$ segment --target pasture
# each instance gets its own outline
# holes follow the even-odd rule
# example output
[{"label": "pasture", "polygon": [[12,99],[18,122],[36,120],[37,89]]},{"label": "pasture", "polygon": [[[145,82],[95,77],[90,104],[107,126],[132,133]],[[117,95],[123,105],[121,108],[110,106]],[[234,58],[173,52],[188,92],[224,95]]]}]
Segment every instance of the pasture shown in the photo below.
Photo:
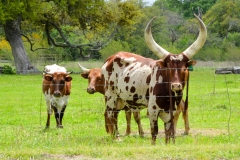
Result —
[{"label": "pasture", "polygon": [[[42,74],[32,75],[0,75],[0,134],[0,159],[91,159],[136,159],[140,160],[151,159],[240,159],[240,75],[233,74],[229,75],[214,75],[214,68],[208,67],[196,67],[190,74],[189,107],[190,135],[186,136],[181,135],[184,129],[182,117],[179,117],[175,144],[165,145],[162,121],[159,118],[159,132],[156,146],[151,146],[151,139],[149,121],[146,115],[146,109],[141,111],[143,128],[145,132],[145,138],[138,137],[137,126],[132,117],[132,134],[129,136],[124,136],[126,127],[125,113],[120,111],[118,122],[121,136],[121,141],[112,140],[105,130],[103,113],[105,109],[103,95],[96,93],[92,96],[86,92],[87,84],[87,80],[83,79],[79,74],[72,74],[73,79],[70,100],[65,112],[63,120],[64,129],[57,129],[55,120],[53,114],[51,117],[50,129],[45,129],[47,116],[45,100],[41,90],[42,80]],[[64,66],[69,70],[76,72],[80,71],[75,61],[69,64],[59,64]],[[86,68],[96,67],[100,67],[102,63],[92,63],[82,63]]]}]

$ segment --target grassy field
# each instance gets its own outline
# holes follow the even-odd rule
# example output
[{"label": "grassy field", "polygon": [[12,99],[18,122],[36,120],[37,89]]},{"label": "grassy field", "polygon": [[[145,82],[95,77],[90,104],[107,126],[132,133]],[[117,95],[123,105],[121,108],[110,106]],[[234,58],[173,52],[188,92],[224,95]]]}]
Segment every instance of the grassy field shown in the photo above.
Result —
[{"label": "grassy field", "polygon": [[[119,120],[119,129],[121,136],[121,141],[112,140],[105,132],[103,112],[105,108],[102,94],[89,95],[86,91],[87,81],[78,74],[73,74],[72,91],[69,104],[66,110],[63,121],[64,129],[57,129],[54,116],[51,117],[51,124],[50,129],[46,130],[45,125],[47,115],[45,101],[41,91],[42,75],[0,75],[0,127],[0,159],[101,159],[105,160],[112,159],[136,159],[140,160],[151,159],[240,159],[240,75],[214,75],[214,68],[195,67],[190,77],[189,109],[190,131],[190,135],[186,136],[181,135],[184,129],[182,119],[180,116],[178,125],[176,143],[167,145],[164,142],[163,123],[159,119],[159,134],[156,145],[152,147],[150,134],[149,121],[146,117],[146,109],[141,112],[142,116],[142,121],[145,134],[144,138],[139,137],[137,131],[137,126],[132,119],[132,132],[131,136],[124,136],[126,127],[125,113],[120,111]],[[70,70],[80,72],[75,62],[72,64],[63,64]],[[82,64],[88,68],[95,67],[100,67],[99,63]]]}]

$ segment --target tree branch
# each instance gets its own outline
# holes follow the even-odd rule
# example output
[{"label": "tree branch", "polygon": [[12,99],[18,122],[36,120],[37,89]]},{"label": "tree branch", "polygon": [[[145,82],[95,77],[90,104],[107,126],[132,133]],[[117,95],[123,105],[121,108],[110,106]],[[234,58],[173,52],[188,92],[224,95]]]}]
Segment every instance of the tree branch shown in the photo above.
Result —
[{"label": "tree branch", "polygon": [[49,48],[45,48],[45,47],[33,49],[34,43],[32,43],[29,37],[22,33],[21,32],[21,36],[25,37],[29,43],[30,45],[30,50],[34,52],[34,51],[42,49],[51,49]]}]

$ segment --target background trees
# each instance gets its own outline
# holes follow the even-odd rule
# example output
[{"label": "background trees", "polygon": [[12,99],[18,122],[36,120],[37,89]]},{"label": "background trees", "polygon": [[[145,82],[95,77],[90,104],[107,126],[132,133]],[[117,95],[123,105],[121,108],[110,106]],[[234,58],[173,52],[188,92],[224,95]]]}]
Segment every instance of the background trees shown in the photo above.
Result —
[{"label": "background trees", "polygon": [[[75,0],[64,0],[60,1],[56,0],[48,1],[40,1],[36,0],[30,1],[23,0],[17,1],[11,1],[8,0],[0,2],[0,8],[2,12],[0,19],[0,24],[2,24],[6,38],[11,46],[15,64],[18,73],[27,73],[30,71],[36,71],[35,67],[31,65],[31,63],[28,57],[22,41],[22,36],[30,43],[32,51],[37,49],[33,49],[33,44],[31,38],[31,33],[36,32],[42,34],[42,38],[46,38],[49,46],[52,46],[66,48],[76,48],[80,50],[79,54],[84,58],[83,51],[84,47],[88,47],[90,51],[100,50],[103,46],[107,45],[119,28],[124,27],[131,30],[133,25],[140,19],[141,13],[136,2],[137,1],[110,1],[104,2],[104,0],[87,0],[83,1]],[[77,43],[73,45],[74,40],[70,41],[71,37],[70,36],[74,31],[81,35],[82,38],[78,39]],[[40,48],[48,48],[48,46],[44,46]],[[25,28],[25,33],[23,36],[24,30]],[[51,33],[53,32],[58,34]]]},{"label": "background trees", "polygon": [[[208,29],[208,38],[206,44],[200,52],[194,59],[205,60],[226,61],[224,60],[240,61],[239,49],[240,45],[240,17],[239,15],[240,1],[234,0],[189,0],[185,1],[175,0],[158,0],[151,6],[147,6],[143,0],[129,0],[125,1],[119,0],[100,1],[90,0],[83,1],[73,0],[65,0],[39,1],[35,0],[29,1],[24,0],[16,1],[5,0],[0,2],[0,58],[2,54],[14,59],[16,68],[19,73],[29,72],[38,70],[32,64],[38,59],[40,55],[49,55],[53,54],[58,56],[63,60],[96,59],[100,58],[104,59],[109,56],[120,50],[136,53],[147,57],[156,58],[145,44],[143,37],[144,29],[149,20],[154,16],[157,16],[153,23],[153,35],[156,41],[168,50],[174,53],[179,53],[188,47],[195,39],[198,33],[198,25],[192,13],[200,14]],[[7,40],[11,47],[12,55],[5,41]]]}]

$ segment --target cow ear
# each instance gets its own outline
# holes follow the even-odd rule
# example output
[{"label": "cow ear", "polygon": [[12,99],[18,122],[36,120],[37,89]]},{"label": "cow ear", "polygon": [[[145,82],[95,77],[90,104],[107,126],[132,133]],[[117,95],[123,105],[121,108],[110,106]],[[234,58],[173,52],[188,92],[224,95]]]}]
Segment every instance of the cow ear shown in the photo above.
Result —
[{"label": "cow ear", "polygon": [[46,74],[44,77],[44,79],[48,81],[52,81],[53,78],[52,75]]},{"label": "cow ear", "polygon": [[185,67],[194,66],[197,62],[195,60],[191,60],[187,62],[187,66]]},{"label": "cow ear", "polygon": [[68,75],[65,77],[65,81],[70,82],[72,79],[72,77]]},{"label": "cow ear", "polygon": [[162,68],[165,68],[166,66],[165,62],[162,60],[160,60],[156,62],[156,65]]},{"label": "cow ear", "polygon": [[81,73],[81,76],[86,79],[88,79],[88,77],[89,73]]}]

